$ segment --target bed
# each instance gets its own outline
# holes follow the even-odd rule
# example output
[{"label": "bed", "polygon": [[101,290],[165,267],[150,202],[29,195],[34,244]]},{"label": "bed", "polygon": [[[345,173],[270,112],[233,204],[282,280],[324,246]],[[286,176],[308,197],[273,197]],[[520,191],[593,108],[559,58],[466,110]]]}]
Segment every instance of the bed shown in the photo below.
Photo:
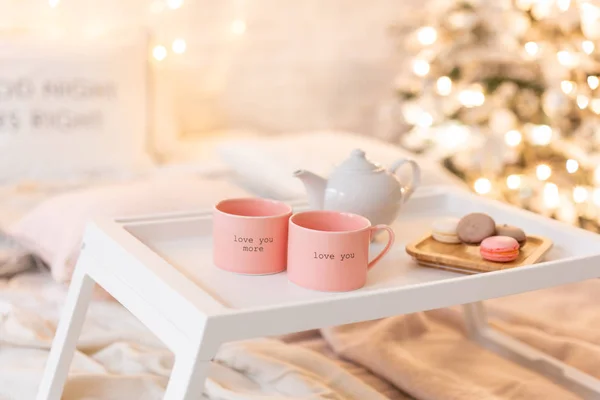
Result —
[{"label": "bed", "polygon": [[[265,338],[228,344],[222,347],[214,361],[205,392],[205,398],[226,400],[241,399],[283,400],[288,399],[441,399],[568,399],[579,398],[544,378],[488,351],[467,339],[460,309],[450,308],[272,338]],[[161,399],[173,362],[171,353],[143,326],[117,303],[98,292],[87,317],[65,390],[63,399]],[[600,377],[600,315],[597,297],[600,287],[599,279],[491,301],[487,304],[491,322],[495,327],[593,376]],[[0,281],[0,399],[34,400],[68,284],[55,281],[47,270],[37,267]],[[219,183],[219,192],[212,195],[225,197],[241,193],[259,195],[272,192],[279,176],[272,175],[262,188],[257,188],[256,178],[238,172],[246,170],[240,157],[237,163],[230,162],[218,168],[194,161],[194,173]],[[0,220],[4,226],[13,222],[33,207],[59,191],[70,188],[21,186],[3,189],[0,205]],[[428,179],[452,181],[430,167]],[[229,147],[229,155],[239,151],[239,147]],[[297,197],[297,193],[287,191],[287,198]]]}]

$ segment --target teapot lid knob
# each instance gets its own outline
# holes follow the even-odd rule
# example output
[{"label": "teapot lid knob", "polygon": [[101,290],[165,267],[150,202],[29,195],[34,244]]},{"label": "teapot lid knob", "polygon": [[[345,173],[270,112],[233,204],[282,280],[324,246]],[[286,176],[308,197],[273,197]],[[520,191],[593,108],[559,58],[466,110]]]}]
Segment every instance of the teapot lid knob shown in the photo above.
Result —
[{"label": "teapot lid knob", "polygon": [[353,151],[352,149],[351,156],[354,157],[358,157],[365,158],[366,154],[365,151],[364,151],[360,149],[354,149]]},{"label": "teapot lid knob", "polygon": [[381,166],[370,161],[365,157],[366,153],[360,149],[354,149],[351,153],[349,158],[344,161],[339,167],[340,170],[345,171],[368,172],[372,172],[380,170]]}]

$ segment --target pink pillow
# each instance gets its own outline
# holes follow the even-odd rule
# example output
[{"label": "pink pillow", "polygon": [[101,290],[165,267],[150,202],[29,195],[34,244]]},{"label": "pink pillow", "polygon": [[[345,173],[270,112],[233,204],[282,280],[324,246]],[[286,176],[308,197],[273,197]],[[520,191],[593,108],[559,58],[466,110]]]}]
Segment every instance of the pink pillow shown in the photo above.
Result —
[{"label": "pink pillow", "polygon": [[49,265],[53,278],[60,282],[66,282],[70,280],[76,261],[86,223],[92,218],[105,216],[112,217],[124,217],[157,213],[186,211],[210,208],[215,203],[223,198],[249,196],[245,191],[225,181],[188,177],[174,179],[164,178],[97,187],[65,193],[51,198],[40,204],[9,228],[7,233],[30,251],[37,255]]}]

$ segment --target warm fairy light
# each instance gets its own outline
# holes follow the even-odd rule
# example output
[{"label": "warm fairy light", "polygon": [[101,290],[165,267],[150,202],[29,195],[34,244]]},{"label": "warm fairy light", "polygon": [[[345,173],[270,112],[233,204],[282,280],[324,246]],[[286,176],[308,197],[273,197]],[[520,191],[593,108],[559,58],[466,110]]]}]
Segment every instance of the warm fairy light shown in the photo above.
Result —
[{"label": "warm fairy light", "polygon": [[469,108],[480,106],[485,102],[485,97],[480,87],[476,87],[478,88],[466,89],[460,92],[458,98],[461,104],[466,107]]},{"label": "warm fairy light", "polygon": [[509,175],[506,179],[506,184],[509,189],[515,190],[519,188],[521,184],[521,177],[518,175],[512,174],[514,175]]},{"label": "warm fairy light", "polygon": [[167,0],[166,2],[168,7],[171,9],[176,9],[180,8],[183,4],[184,1],[182,0]]},{"label": "warm fairy light", "polygon": [[427,128],[432,126],[433,122],[433,116],[427,112],[417,105],[410,103],[406,103],[402,108],[402,112],[403,116],[407,123],[423,128]]},{"label": "warm fairy light", "polygon": [[533,144],[543,146],[547,145],[551,142],[552,136],[552,129],[547,125],[538,125],[531,128],[530,135],[530,139]]},{"label": "warm fairy light", "polygon": [[403,116],[407,123],[412,125],[416,125],[418,118],[418,117],[422,111],[422,109],[417,105],[413,103],[408,102],[404,104],[403,103],[402,109],[401,111]]},{"label": "warm fairy light", "polygon": [[164,46],[160,45],[156,45],[158,46],[155,46],[152,52],[153,56],[156,60],[161,61],[165,59],[167,55],[167,50]]},{"label": "warm fairy light", "polygon": [[536,167],[536,175],[538,179],[542,181],[547,181],[545,180],[549,179],[552,174],[552,170],[551,167],[545,164],[541,164]]},{"label": "warm fairy light", "polygon": [[430,114],[426,112],[422,112],[418,117],[416,121],[416,125],[423,128],[431,127],[433,123],[433,118]]},{"label": "warm fairy light", "polygon": [[471,132],[469,128],[465,126],[456,124],[457,125],[453,124],[442,130],[437,131],[434,139],[437,144],[444,148],[451,150],[458,150],[464,148],[468,143],[471,136]]},{"label": "warm fairy light", "polygon": [[559,191],[557,185],[553,183],[545,183],[543,191],[543,199],[546,206],[550,208],[557,208],[560,204],[560,200]]},{"label": "warm fairy light", "polygon": [[438,93],[443,96],[446,96],[450,94],[452,90],[452,82],[450,78],[446,76],[439,77],[436,83]]},{"label": "warm fairy light", "polygon": [[583,203],[587,201],[588,195],[588,190],[585,188],[581,186],[575,186],[573,190],[573,199],[575,203]]},{"label": "warm fairy light", "polygon": [[560,11],[567,11],[570,7],[571,1],[569,0],[557,0],[556,2],[558,7]]},{"label": "warm fairy light", "polygon": [[182,54],[186,51],[187,45],[185,40],[180,38],[179,39],[175,39],[172,44],[172,51],[178,54]]},{"label": "warm fairy light", "polygon": [[587,1],[579,1],[579,14],[580,24],[583,35],[587,38],[594,39],[598,39],[598,22],[600,18],[600,8],[595,1],[585,0]]},{"label": "warm fairy light", "polygon": [[586,96],[581,94],[577,96],[576,101],[577,104],[579,108],[583,110],[584,109],[588,106],[589,102],[589,98]]},{"label": "warm fairy light", "polygon": [[582,49],[585,53],[589,55],[592,54],[595,48],[595,46],[593,42],[589,40],[586,40],[582,42]]},{"label": "warm fairy light", "polygon": [[589,86],[592,90],[597,89],[600,84],[600,80],[597,76],[591,75],[587,77],[587,82]]},{"label": "warm fairy light", "polygon": [[539,21],[550,17],[553,13],[556,0],[531,0],[532,4],[531,11],[531,16],[535,19]]},{"label": "warm fairy light", "polygon": [[597,188],[593,190],[592,199],[595,205],[600,207],[600,188]]},{"label": "warm fairy light", "polygon": [[568,173],[572,174],[576,172],[579,168],[579,164],[576,160],[572,159],[570,159],[566,161],[566,169]]},{"label": "warm fairy light", "polygon": [[506,144],[511,147],[515,147],[519,145],[521,143],[522,139],[522,135],[519,131],[515,130],[511,130],[505,133],[504,139]]},{"label": "warm fairy light", "polygon": [[538,53],[539,49],[539,45],[535,42],[529,41],[531,42],[527,42],[524,46],[525,50],[529,55],[534,56]]},{"label": "warm fairy light", "polygon": [[557,58],[560,64],[567,67],[571,67],[575,66],[576,62],[576,60],[574,56],[569,52],[564,50],[562,51],[557,52]]},{"label": "warm fairy light", "polygon": [[417,38],[419,42],[423,45],[430,45],[434,43],[437,39],[437,32],[435,28],[428,26],[420,28],[417,32]]},{"label": "warm fairy light", "polygon": [[430,64],[426,61],[421,59],[417,59],[413,61],[413,70],[415,74],[422,77],[427,75],[429,73],[430,69]]},{"label": "warm fairy light", "polygon": [[242,20],[238,19],[232,22],[231,27],[231,32],[237,35],[241,35],[245,33],[246,29],[246,22]]},{"label": "warm fairy light", "polygon": [[59,5],[60,1],[61,0],[48,0],[48,3],[51,8],[55,8]]},{"label": "warm fairy light", "polygon": [[486,194],[490,192],[491,190],[491,185],[492,187],[490,180],[486,178],[478,178],[474,183],[474,190],[479,194]]},{"label": "warm fairy light", "polygon": [[600,99],[592,99],[590,103],[590,107],[593,112],[597,114],[600,114]]},{"label": "warm fairy light", "polygon": [[565,80],[561,82],[561,90],[566,94],[570,94],[575,88],[575,83],[571,81],[567,81]]},{"label": "warm fairy light", "polygon": [[584,187],[580,186],[576,186],[573,190],[573,199],[575,203],[583,203],[587,201],[589,195],[588,190]]},{"label": "warm fairy light", "polygon": [[529,11],[531,8],[534,2],[534,0],[516,0],[516,6],[520,9],[524,11]]}]

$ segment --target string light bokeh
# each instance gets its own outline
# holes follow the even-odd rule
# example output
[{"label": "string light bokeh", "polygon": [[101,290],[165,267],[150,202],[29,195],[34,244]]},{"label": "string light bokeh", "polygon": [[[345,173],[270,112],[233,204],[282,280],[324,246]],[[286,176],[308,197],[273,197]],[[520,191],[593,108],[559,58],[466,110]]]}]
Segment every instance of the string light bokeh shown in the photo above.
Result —
[{"label": "string light bokeh", "polygon": [[[48,0],[41,2],[30,0],[15,2],[11,0],[0,0],[0,6],[4,12],[0,16],[0,33],[10,37],[17,35],[37,33],[39,37],[61,39],[118,39],[122,31],[135,30],[145,32],[148,38],[148,48],[149,60],[156,63],[164,64],[172,60],[182,60],[180,56],[189,52],[192,46],[188,36],[194,34],[193,40],[201,40],[197,35],[197,24],[204,19],[194,17],[201,4],[193,0],[130,0],[126,2],[112,1],[101,2],[89,0]],[[215,24],[221,23],[222,41],[246,35],[248,27],[245,14],[246,0],[231,0],[218,8],[225,11],[214,20]]]},{"label": "string light bokeh", "polygon": [[434,11],[423,15],[420,26],[400,31],[404,50],[413,57],[407,57],[407,66],[397,78],[397,90],[401,99],[402,119],[409,129],[399,139],[402,146],[438,160],[469,184],[476,193],[509,202],[524,208],[596,231],[600,231],[600,55],[597,43],[600,38],[600,3],[588,0],[504,0],[490,2],[439,0]]}]

